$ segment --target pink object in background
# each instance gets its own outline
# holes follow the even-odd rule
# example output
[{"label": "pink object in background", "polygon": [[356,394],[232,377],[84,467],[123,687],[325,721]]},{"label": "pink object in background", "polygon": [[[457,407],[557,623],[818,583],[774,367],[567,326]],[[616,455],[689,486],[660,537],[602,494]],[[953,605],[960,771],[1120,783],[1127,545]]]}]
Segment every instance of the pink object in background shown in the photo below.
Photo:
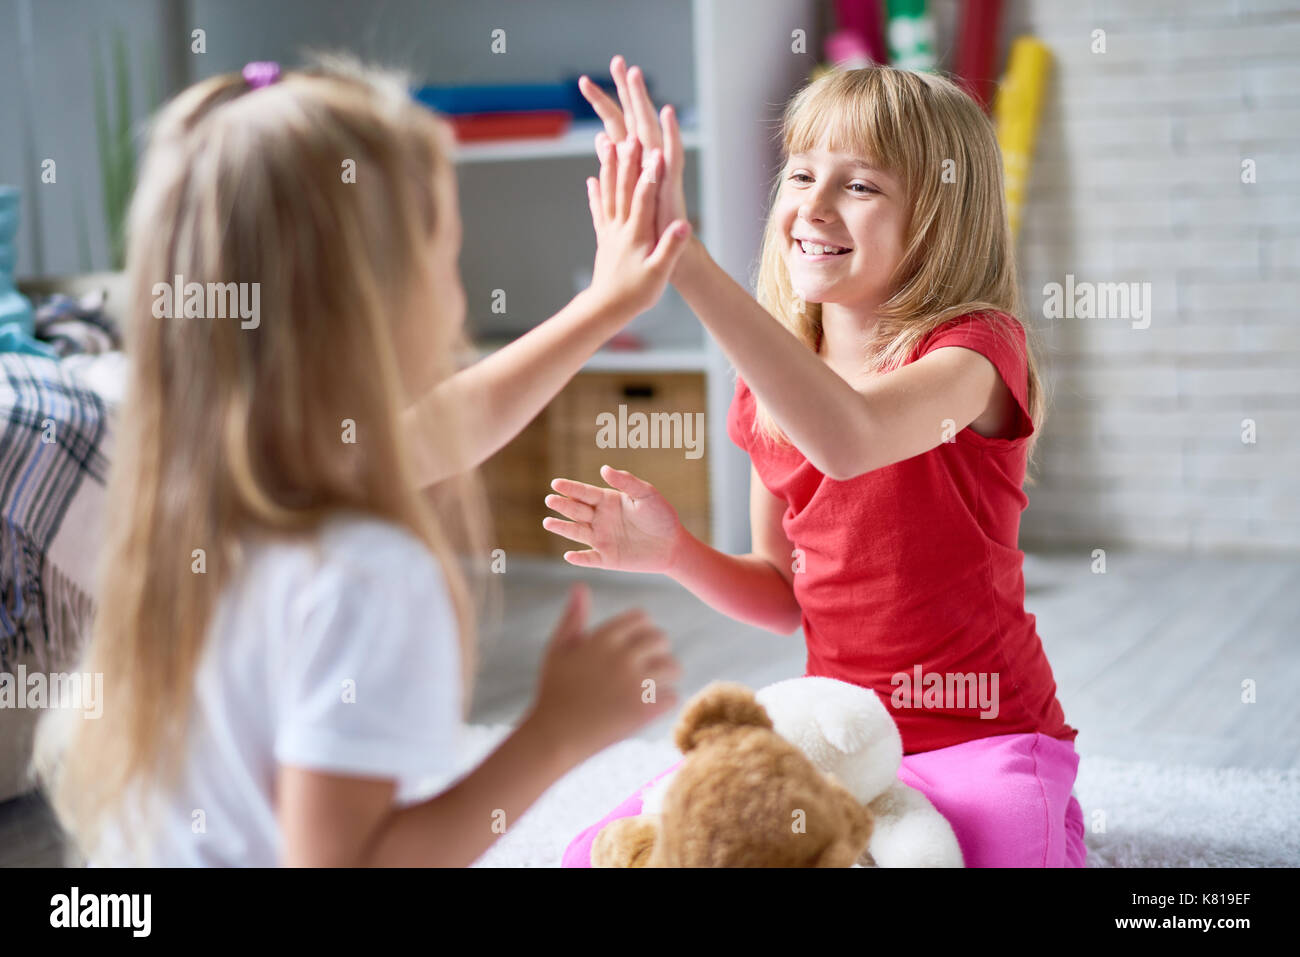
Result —
[{"label": "pink object in background", "polygon": [[[875,64],[887,64],[889,60],[885,38],[883,12],[879,0],[836,0],[836,23],[840,32],[853,34],[859,37],[867,55]],[[830,40],[827,45],[830,54]]]},{"label": "pink object in background", "polygon": [[958,46],[953,70],[960,83],[981,105],[987,113],[991,106],[997,78],[996,58],[1003,0],[967,0],[963,7],[962,17],[958,32]]},{"label": "pink object in background", "polygon": [[847,31],[839,31],[829,36],[825,42],[826,57],[834,66],[846,69],[856,69],[872,66],[875,62],[858,34]]}]

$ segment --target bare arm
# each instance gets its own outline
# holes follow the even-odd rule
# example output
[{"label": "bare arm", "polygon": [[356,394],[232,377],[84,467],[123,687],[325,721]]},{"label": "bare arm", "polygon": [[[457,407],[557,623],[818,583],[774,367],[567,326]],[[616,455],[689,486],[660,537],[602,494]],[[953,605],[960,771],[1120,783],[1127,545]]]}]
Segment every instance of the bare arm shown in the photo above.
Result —
[{"label": "bare arm", "polygon": [[285,866],[466,866],[482,855],[499,835],[492,827],[498,809],[509,827],[549,786],[577,763],[577,757],[556,746],[540,732],[536,722],[524,722],[485,762],[454,786],[431,800],[399,810],[393,810],[395,783],[391,780],[360,779],[285,766],[280,767],[277,792],[285,844]]},{"label": "bare arm", "polygon": [[706,545],[686,532],[668,575],[715,609],[735,619],[783,635],[792,634],[801,624],[801,611],[792,589],[792,547],[780,522],[787,503],[769,492],[751,466],[750,514],[753,552],[738,556],[728,555]]},{"label": "bare arm", "polygon": [[833,479],[845,480],[926,452],[943,442],[945,420],[953,420],[956,432],[967,427],[990,406],[1000,379],[992,363],[977,352],[959,347],[939,348],[916,361],[855,389],[769,314],[694,241],[673,275],[675,285],[791,441],[819,471]]},{"label": "bare arm", "polygon": [[605,466],[600,473],[610,487],[603,488],[567,479],[557,479],[551,484],[558,494],[547,495],[544,503],[569,520],[546,516],[542,526],[554,533],[589,546],[587,550],[565,552],[565,560],[577,566],[667,574],[712,607],[740,621],[787,636],[799,627],[801,616],[787,572],[791,548],[780,525],[785,506],[754,477],[751,484],[751,512],[755,552],[738,556],[728,555],[701,542],[683,527],[675,510],[651,484],[630,473]]},{"label": "bare arm", "polygon": [[[405,430],[416,437],[417,481],[422,488],[483,463],[523,430],[610,337],[631,317],[626,311],[613,310],[584,293],[577,296],[556,315],[505,346],[449,378],[405,412]],[[446,462],[439,457],[437,437],[447,411],[455,410],[466,444],[461,462]]]}]

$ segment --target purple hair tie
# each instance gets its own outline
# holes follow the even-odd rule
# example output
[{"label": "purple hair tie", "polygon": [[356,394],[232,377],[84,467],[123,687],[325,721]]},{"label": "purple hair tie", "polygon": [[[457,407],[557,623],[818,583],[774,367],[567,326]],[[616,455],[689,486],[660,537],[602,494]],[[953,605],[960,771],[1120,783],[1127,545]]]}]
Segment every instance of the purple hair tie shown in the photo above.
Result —
[{"label": "purple hair tie", "polygon": [[273,61],[254,61],[248,63],[243,69],[242,74],[249,87],[254,90],[263,88],[277,81],[280,76],[280,65]]}]

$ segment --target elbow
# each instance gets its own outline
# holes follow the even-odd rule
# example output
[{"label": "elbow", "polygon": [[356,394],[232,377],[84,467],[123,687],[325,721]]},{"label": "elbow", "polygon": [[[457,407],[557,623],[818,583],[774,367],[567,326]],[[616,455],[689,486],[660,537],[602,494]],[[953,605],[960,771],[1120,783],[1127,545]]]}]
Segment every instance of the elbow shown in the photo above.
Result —
[{"label": "elbow", "polygon": [[807,457],[822,474],[836,481],[847,481],[878,468],[880,463],[875,463],[871,448],[858,443],[841,442],[834,447],[820,450],[821,454],[816,457]]},{"label": "elbow", "polygon": [[882,461],[868,449],[850,447],[834,451],[825,457],[823,462],[814,462],[815,466],[827,477],[836,481],[848,481],[892,463]]},{"label": "elbow", "polygon": [[778,616],[763,624],[764,630],[781,637],[789,637],[795,634],[802,628],[802,610],[791,594],[791,606]]}]

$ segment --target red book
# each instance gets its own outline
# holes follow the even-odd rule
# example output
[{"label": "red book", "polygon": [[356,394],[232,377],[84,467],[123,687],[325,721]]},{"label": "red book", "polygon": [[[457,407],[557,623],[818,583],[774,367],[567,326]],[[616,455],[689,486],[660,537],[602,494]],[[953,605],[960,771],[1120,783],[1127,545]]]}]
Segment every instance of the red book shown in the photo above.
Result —
[{"label": "red book", "polygon": [[565,110],[539,110],[520,112],[503,112],[451,115],[443,116],[452,125],[457,142],[467,142],[529,138],[549,138],[561,136],[572,123],[572,114]]}]

